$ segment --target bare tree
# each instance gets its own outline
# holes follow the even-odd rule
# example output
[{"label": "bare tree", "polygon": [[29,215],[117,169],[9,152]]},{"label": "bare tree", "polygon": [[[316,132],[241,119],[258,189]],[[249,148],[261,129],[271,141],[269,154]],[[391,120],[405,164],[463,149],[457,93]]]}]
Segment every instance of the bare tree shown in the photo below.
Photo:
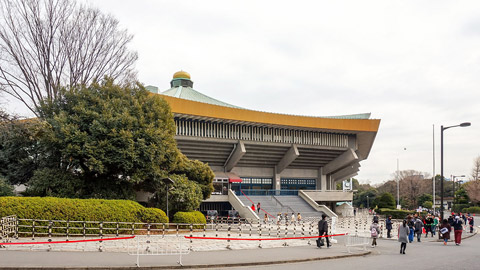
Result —
[{"label": "bare tree", "polygon": [[74,86],[80,84],[88,84],[97,79],[102,79],[105,75],[117,80],[133,79],[135,75],[133,68],[138,57],[136,52],[130,51],[127,46],[133,38],[126,30],[119,29],[118,21],[110,15],[105,15],[97,9],[81,6],[73,0],[0,0],[0,92],[6,93],[21,101],[34,113],[38,116],[38,111],[41,101],[50,101],[59,97],[61,87]]},{"label": "bare tree", "polygon": [[465,183],[465,189],[469,198],[472,203],[477,204],[480,202],[480,180],[475,180]]},{"label": "bare tree", "polygon": [[406,199],[411,202],[413,207],[417,207],[418,197],[424,193],[429,193],[432,191],[427,190],[429,180],[424,180],[429,177],[430,177],[428,173],[422,173],[418,171],[412,170],[405,170],[399,172],[399,176],[400,182],[399,184],[400,188],[400,196]]},{"label": "bare tree", "polygon": [[471,176],[471,180],[480,180],[480,156],[477,156],[474,160],[474,167],[473,165]]}]

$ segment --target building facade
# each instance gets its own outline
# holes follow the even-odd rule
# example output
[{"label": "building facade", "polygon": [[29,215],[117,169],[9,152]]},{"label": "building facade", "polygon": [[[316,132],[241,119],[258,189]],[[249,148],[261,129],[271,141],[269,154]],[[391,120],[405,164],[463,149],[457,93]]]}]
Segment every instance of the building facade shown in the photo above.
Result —
[{"label": "building facade", "polygon": [[[196,159],[209,164],[215,174],[214,185],[215,189],[211,197],[202,204],[202,210],[228,207],[229,197],[229,189],[237,193],[246,191],[250,194],[269,194],[265,191],[296,191],[301,190],[316,202],[334,208],[336,203],[342,201],[352,201],[353,192],[336,191],[336,184],[357,174],[360,168],[360,162],[368,157],[379,127],[380,119],[370,119],[370,113],[362,114],[323,117],[302,116],[263,112],[245,109],[211,98],[193,89],[193,82],[188,73],[181,71],[174,74],[171,84],[171,88],[160,93],[171,106],[176,126],[176,140],[179,148],[189,159]],[[158,87],[146,86],[151,92],[158,92]]]}]

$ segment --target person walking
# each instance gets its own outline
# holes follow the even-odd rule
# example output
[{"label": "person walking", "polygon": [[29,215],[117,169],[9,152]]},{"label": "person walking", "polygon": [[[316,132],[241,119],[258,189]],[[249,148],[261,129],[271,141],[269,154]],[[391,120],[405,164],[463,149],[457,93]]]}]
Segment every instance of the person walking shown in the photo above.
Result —
[{"label": "person walking", "polygon": [[317,247],[320,248],[321,248],[323,242],[323,238],[326,238],[327,246],[328,249],[330,246],[329,238],[325,236],[329,234],[328,233],[328,223],[326,219],[326,214],[322,214],[322,218],[318,223],[319,236],[323,236],[325,237],[319,238],[317,240]]},{"label": "person walking", "polygon": [[450,238],[451,227],[447,219],[443,219],[442,223],[439,228],[439,234],[440,232],[444,241],[444,245],[447,245],[447,243]]},{"label": "person walking", "polygon": [[473,215],[472,217],[469,212],[468,214],[468,222],[470,230],[470,233],[473,233],[474,221]]},{"label": "person walking", "polygon": [[439,223],[439,218],[436,216],[434,216],[433,220],[432,231],[432,235],[435,236],[436,234],[436,229]]},{"label": "person walking", "polygon": [[422,230],[424,225],[422,219],[421,221],[420,217],[417,217],[414,224],[414,231],[417,237],[417,242],[421,242],[421,236],[423,232]]},{"label": "person walking", "polygon": [[389,216],[388,216],[385,222],[386,223],[387,237],[387,238],[391,238],[392,222],[391,218],[393,217]]},{"label": "person walking", "polygon": [[460,216],[455,216],[455,219],[453,223],[454,233],[454,237],[455,243],[456,245],[460,245],[461,241],[461,237],[463,229],[463,223]]},{"label": "person walking", "polygon": [[267,213],[265,213],[264,218],[264,223],[267,224],[268,224],[269,219]]},{"label": "person walking", "polygon": [[428,237],[428,233],[431,232],[431,236],[433,237],[432,226],[433,228],[433,217],[430,215],[428,215],[426,219],[425,228],[426,233],[425,237]]},{"label": "person walking", "polygon": [[292,213],[291,218],[291,223],[294,224],[295,224],[296,220],[296,217],[294,213]]},{"label": "person walking", "polygon": [[372,240],[372,247],[376,247],[377,245],[377,241],[378,236],[380,233],[380,229],[378,223],[378,221],[374,221],[370,227],[370,229]]},{"label": "person walking", "polygon": [[297,221],[300,223],[302,221],[302,217],[300,213],[298,213],[297,216]]},{"label": "person walking", "polygon": [[405,220],[403,220],[402,225],[399,226],[398,231],[398,242],[400,242],[401,243],[400,248],[400,254],[405,254],[405,250],[407,245],[408,240],[407,238],[409,234],[410,230],[407,225],[407,221]]},{"label": "person walking", "polygon": [[414,221],[411,215],[410,214],[407,218],[407,225],[409,228],[409,233],[408,237],[409,243],[411,243],[413,242],[414,234]]},{"label": "person walking", "polygon": [[259,201],[257,204],[257,208],[258,214],[260,213],[261,205]]}]

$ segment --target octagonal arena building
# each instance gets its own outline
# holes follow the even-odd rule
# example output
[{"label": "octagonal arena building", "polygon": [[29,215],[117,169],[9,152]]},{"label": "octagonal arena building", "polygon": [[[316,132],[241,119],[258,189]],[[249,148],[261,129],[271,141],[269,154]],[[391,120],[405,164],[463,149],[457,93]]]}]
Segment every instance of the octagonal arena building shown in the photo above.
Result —
[{"label": "octagonal arena building", "polygon": [[[200,211],[214,210],[223,215],[227,215],[228,210],[236,210],[243,217],[264,219],[264,215],[275,216],[279,213],[300,213],[304,216],[318,216],[324,213],[330,216],[345,214],[352,209],[349,203],[338,206],[340,202],[352,202],[354,191],[336,190],[336,184],[357,175],[361,161],[367,159],[375,139],[380,123],[380,119],[370,119],[370,113],[335,116],[304,116],[265,112],[246,109],[211,98],[194,89],[190,74],[182,70],[174,74],[170,89],[160,92],[156,86],[146,86],[149,91],[160,94],[170,104],[176,126],[176,140],[179,148],[188,158],[199,160],[208,164],[215,173],[214,190],[210,198],[202,202]],[[261,211],[251,209],[252,204],[261,202]]]}]

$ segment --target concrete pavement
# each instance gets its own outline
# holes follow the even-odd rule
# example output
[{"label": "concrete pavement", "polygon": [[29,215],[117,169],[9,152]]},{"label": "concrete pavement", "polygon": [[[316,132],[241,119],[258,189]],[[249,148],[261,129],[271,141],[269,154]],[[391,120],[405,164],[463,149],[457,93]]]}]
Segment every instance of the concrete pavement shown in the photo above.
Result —
[{"label": "concrete pavement", "polygon": [[20,251],[0,250],[0,269],[118,269],[163,269],[186,268],[217,268],[239,266],[256,266],[287,263],[334,259],[367,255],[371,251],[353,250],[352,254],[347,253],[346,247],[342,244],[337,244],[332,247],[319,249],[315,246],[298,246],[292,247],[237,250],[207,251],[193,252],[182,256],[183,267],[178,264],[180,255],[140,256],[140,268],[136,268],[137,257],[126,253],[102,252],[68,252]]}]

